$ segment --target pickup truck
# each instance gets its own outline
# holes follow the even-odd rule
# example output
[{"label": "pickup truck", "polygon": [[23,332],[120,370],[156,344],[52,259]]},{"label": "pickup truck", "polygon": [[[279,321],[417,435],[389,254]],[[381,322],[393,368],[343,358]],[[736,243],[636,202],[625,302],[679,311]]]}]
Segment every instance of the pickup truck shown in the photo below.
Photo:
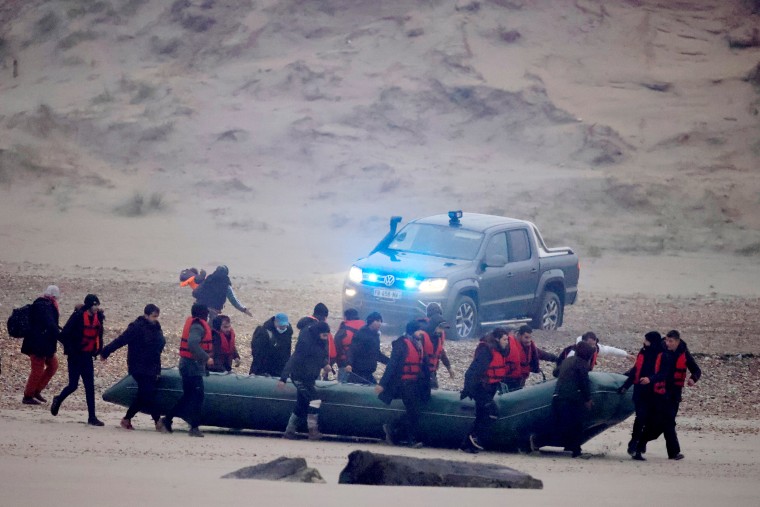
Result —
[{"label": "pickup truck", "polygon": [[578,256],[569,247],[547,248],[537,227],[530,222],[506,217],[452,211],[447,214],[436,215],[411,221],[397,232],[401,217],[392,217],[389,232],[367,256],[356,261],[350,269],[344,283],[342,299],[343,309],[356,308],[362,316],[374,311],[380,312],[385,322],[394,325],[402,325],[413,319],[425,316],[427,306],[433,302],[439,303],[451,328],[446,338],[460,340],[478,337],[481,326],[512,325],[530,322],[534,328],[552,330],[562,325],[565,306],[576,302],[579,273]]}]

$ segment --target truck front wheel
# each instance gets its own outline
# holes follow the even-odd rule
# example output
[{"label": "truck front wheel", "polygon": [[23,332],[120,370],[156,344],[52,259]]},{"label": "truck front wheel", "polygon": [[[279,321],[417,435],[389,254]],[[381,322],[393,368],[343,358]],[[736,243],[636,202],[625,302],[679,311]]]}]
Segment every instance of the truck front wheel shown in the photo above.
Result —
[{"label": "truck front wheel", "polygon": [[460,296],[456,301],[454,308],[453,331],[451,339],[456,340],[465,340],[474,338],[479,324],[478,319],[478,312],[477,307],[472,299],[467,296]]},{"label": "truck front wheel", "polygon": [[560,326],[562,319],[562,306],[559,297],[554,292],[548,291],[544,294],[538,312],[533,321],[533,327],[544,330],[555,330]]}]

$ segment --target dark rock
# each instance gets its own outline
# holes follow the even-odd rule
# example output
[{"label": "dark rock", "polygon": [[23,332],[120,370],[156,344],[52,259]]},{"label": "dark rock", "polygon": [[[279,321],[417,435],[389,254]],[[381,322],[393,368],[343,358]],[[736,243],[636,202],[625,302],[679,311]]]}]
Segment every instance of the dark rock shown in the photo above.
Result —
[{"label": "dark rock", "polygon": [[654,81],[656,82],[647,82],[641,83],[644,87],[654,91],[662,92],[666,92],[670,90],[672,86],[672,83],[666,82]]},{"label": "dark rock", "polygon": [[757,87],[760,87],[760,62],[755,67],[747,76],[746,80],[750,83]]},{"label": "dark rock", "polygon": [[325,483],[319,472],[315,469],[306,467],[306,462],[304,458],[293,458],[281,457],[270,462],[243,468],[225,475],[221,478],[275,480],[291,482]]},{"label": "dark rock", "polygon": [[339,483],[344,484],[422,486],[455,487],[521,488],[530,489],[542,489],[542,482],[529,475],[507,467],[493,464],[461,462],[438,459],[428,459],[376,454],[366,451],[354,451],[348,456],[349,462],[340,474]]},{"label": "dark rock", "polygon": [[516,30],[510,30],[508,31],[502,31],[498,34],[501,40],[507,43],[513,43],[517,41],[517,40],[521,38],[521,33]]},{"label": "dark rock", "polygon": [[728,43],[730,48],[741,49],[756,47],[760,47],[760,31],[757,27],[750,30],[745,30],[739,33],[735,32],[728,35]]}]

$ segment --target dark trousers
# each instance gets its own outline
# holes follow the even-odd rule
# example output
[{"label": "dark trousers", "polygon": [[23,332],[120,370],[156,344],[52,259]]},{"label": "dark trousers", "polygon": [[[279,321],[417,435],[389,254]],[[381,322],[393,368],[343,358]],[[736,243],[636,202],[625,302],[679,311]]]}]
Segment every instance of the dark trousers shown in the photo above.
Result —
[{"label": "dark trousers", "polygon": [[96,419],[95,408],[94,381],[94,374],[93,357],[86,353],[72,353],[67,356],[69,383],[61,392],[58,397],[61,404],[70,394],[77,390],[80,377],[84,386],[89,419]]},{"label": "dark trousers", "polygon": [[367,371],[360,371],[354,370],[349,374],[349,378],[348,382],[352,383],[369,385],[373,385],[378,384],[374,376],[373,372]]},{"label": "dark trousers", "polygon": [[484,386],[480,383],[473,394],[476,407],[476,413],[474,422],[470,434],[474,435],[482,444],[486,441],[490,427],[495,421],[498,414],[496,406],[493,399],[499,384],[497,383]]},{"label": "dark trousers", "polygon": [[583,428],[583,420],[585,413],[585,407],[582,401],[570,400],[557,397],[553,397],[553,407],[555,422],[557,428],[563,444],[566,449],[575,452],[580,452],[583,436],[582,432]]},{"label": "dark trousers", "polygon": [[167,413],[166,418],[170,421],[177,415],[181,416],[193,428],[197,428],[200,423],[201,413],[204,397],[204,385],[202,376],[188,376],[182,375],[183,394],[175,406]]},{"label": "dark trousers", "polygon": [[640,395],[638,396],[634,393],[635,418],[633,424],[631,439],[631,443],[637,443],[642,440],[645,426],[650,417],[653,402],[651,394],[649,395]]},{"label": "dark trousers", "polygon": [[647,419],[641,440],[637,450],[645,451],[647,442],[657,439],[662,433],[665,440],[668,457],[672,458],[679,454],[681,450],[676,430],[676,419],[680,405],[680,401],[668,399],[661,397],[662,399],[656,400],[652,405],[651,411]]},{"label": "dark trousers", "polygon": [[413,443],[419,441],[419,421],[421,413],[421,405],[418,381],[400,381],[399,393],[405,408],[405,412],[398,421],[393,429],[394,439]]},{"label": "dark trousers", "polygon": [[293,411],[293,414],[300,419],[304,418],[309,414],[311,401],[317,398],[314,380],[310,382],[297,381],[293,381],[297,391],[296,398],[296,405]]},{"label": "dark trousers", "polygon": [[137,396],[126,412],[125,419],[131,419],[141,410],[148,411],[155,423],[159,420],[160,413],[157,410],[155,402],[155,393],[158,379],[158,375],[144,375],[134,374],[133,377],[136,381],[138,386]]}]

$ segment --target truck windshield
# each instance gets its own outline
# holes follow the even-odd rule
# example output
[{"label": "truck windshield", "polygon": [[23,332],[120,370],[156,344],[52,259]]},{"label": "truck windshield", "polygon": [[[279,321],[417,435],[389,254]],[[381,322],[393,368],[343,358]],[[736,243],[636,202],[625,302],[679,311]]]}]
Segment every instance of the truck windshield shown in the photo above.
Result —
[{"label": "truck windshield", "polygon": [[478,232],[445,226],[412,223],[406,226],[396,235],[388,247],[389,250],[464,260],[471,260],[475,258],[485,235]]}]

